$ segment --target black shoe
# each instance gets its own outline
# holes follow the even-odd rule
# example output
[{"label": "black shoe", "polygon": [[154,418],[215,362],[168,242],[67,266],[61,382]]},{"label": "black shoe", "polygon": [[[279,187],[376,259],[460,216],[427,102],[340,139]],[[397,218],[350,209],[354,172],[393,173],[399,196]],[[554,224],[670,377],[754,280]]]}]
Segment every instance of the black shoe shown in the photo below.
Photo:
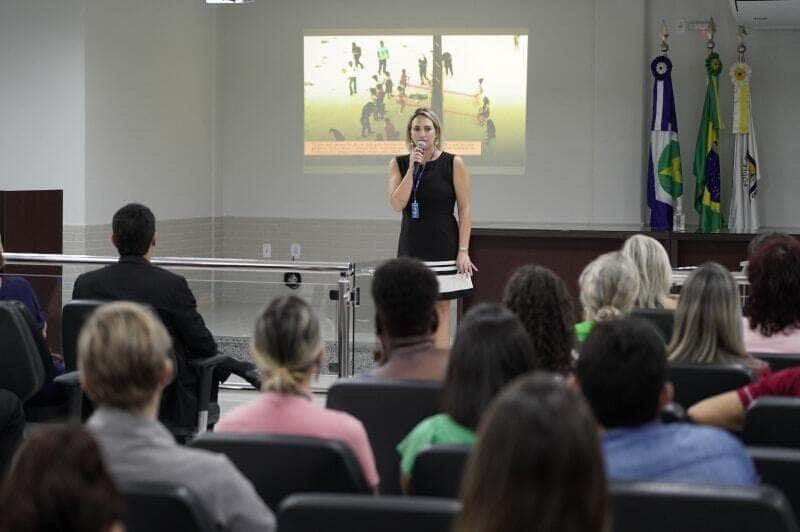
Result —
[{"label": "black shoe", "polygon": [[261,386],[262,384],[260,371],[256,368],[255,368],[238,375],[246,380],[250,384],[257,390],[261,390]]}]

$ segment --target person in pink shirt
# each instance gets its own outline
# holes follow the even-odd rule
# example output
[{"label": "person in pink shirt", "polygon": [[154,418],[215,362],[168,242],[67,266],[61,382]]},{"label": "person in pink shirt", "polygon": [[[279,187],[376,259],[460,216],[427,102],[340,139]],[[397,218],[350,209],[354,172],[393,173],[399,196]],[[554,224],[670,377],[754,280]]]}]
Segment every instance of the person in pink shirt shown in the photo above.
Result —
[{"label": "person in pink shirt", "polygon": [[753,353],[800,353],[800,242],[792,238],[774,238],[757,247],[748,264],[748,279],[750,286],[750,294],[744,311],[748,318],[744,323],[744,340],[746,351]]},{"label": "person in pink shirt", "polygon": [[262,373],[262,393],[258,399],[235,409],[221,418],[215,430],[219,432],[268,433],[315,437],[342,441],[350,447],[358,460],[367,481],[373,488],[377,488],[379,479],[372,450],[365,429],[360,421],[346,413],[326,409],[312,401],[309,381],[319,368],[324,355],[318,319],[306,302],[295,296],[281,296],[272,301],[257,319],[251,348]]}]

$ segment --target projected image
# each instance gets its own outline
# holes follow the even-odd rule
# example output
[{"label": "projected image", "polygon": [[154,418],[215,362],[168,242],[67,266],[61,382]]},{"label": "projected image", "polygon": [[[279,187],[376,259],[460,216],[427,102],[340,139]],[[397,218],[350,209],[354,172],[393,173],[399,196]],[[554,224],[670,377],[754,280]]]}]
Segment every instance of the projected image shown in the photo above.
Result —
[{"label": "projected image", "polygon": [[304,169],[310,173],[372,173],[385,171],[387,157],[406,153],[405,126],[414,109],[423,106],[433,107],[442,118],[445,135],[445,149],[463,156],[474,172],[519,174],[524,172],[525,154],[525,107],[527,68],[527,35],[421,35],[345,36],[304,36]]}]

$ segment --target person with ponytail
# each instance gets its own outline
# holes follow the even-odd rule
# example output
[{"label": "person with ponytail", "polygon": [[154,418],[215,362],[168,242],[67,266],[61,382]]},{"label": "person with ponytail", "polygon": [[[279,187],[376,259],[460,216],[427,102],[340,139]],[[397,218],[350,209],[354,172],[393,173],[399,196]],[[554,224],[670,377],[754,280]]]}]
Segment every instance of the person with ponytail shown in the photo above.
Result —
[{"label": "person with ponytail", "polygon": [[630,312],[636,302],[639,290],[639,276],[636,266],[631,259],[619,251],[602,254],[584,268],[579,278],[580,300],[584,310],[584,321],[577,323],[575,329],[577,340],[582,343],[591,331],[595,323],[622,317]]},{"label": "person with ponytail", "polygon": [[262,374],[262,393],[259,398],[222,416],[216,427],[216,432],[267,433],[315,437],[341,441],[350,447],[361,466],[365,479],[373,488],[377,488],[379,479],[372,450],[365,430],[361,422],[347,413],[325,409],[311,400],[310,381],[322,362],[324,355],[318,319],[305,301],[295,296],[282,296],[273,300],[257,319],[251,349]]}]

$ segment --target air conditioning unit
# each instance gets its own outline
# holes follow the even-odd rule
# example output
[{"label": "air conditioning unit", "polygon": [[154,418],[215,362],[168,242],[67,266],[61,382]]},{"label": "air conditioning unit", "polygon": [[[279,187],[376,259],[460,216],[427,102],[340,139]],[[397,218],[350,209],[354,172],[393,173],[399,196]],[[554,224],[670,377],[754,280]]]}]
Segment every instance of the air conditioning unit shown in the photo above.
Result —
[{"label": "air conditioning unit", "polygon": [[800,0],[730,0],[731,9],[737,24],[743,25],[752,30],[765,29],[800,29]]}]

